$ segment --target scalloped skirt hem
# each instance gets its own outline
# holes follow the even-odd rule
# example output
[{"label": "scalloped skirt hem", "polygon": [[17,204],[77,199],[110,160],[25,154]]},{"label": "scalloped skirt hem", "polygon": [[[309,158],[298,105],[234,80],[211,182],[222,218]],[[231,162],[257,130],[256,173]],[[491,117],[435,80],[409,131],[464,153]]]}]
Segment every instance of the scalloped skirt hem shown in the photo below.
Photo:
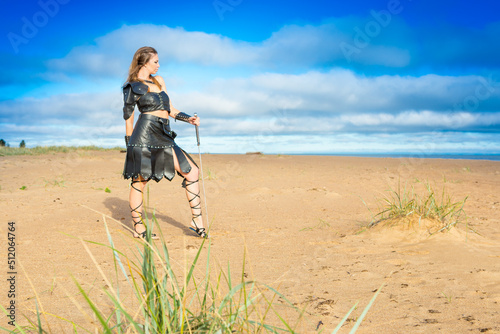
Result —
[{"label": "scalloped skirt hem", "polygon": [[[126,180],[130,178],[135,179],[139,176],[148,181],[152,179],[158,182],[164,177],[170,181],[174,178],[176,172],[174,166],[173,154],[176,154],[180,168],[183,173],[189,173],[192,167],[188,161],[188,159],[197,167],[198,167],[189,154],[176,145],[175,144],[171,147],[157,148],[134,146],[127,147],[127,155],[123,172],[123,176]],[[182,175],[178,171],[177,173],[182,177]]]}]

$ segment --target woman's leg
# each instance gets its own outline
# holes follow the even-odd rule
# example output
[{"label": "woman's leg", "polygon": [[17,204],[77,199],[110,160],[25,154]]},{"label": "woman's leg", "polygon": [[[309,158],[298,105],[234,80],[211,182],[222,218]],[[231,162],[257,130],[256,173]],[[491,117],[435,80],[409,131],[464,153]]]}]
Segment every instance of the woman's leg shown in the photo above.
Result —
[{"label": "woman's leg", "polygon": [[196,229],[204,231],[204,226],[202,216],[201,203],[199,181],[199,171],[198,167],[191,162],[189,158],[186,157],[186,159],[189,163],[191,167],[190,173],[184,173],[181,169],[176,155],[173,154],[175,170],[179,172],[184,178],[183,185],[186,191],[186,196],[188,200],[191,210],[192,216],[192,220]]},{"label": "woman's leg", "polygon": [[141,176],[136,177],[138,178],[132,179],[129,197],[129,203],[131,211],[132,219],[134,224],[133,229],[139,234],[143,233],[146,229],[142,222],[143,202],[143,192],[144,188],[148,181],[143,179]]}]

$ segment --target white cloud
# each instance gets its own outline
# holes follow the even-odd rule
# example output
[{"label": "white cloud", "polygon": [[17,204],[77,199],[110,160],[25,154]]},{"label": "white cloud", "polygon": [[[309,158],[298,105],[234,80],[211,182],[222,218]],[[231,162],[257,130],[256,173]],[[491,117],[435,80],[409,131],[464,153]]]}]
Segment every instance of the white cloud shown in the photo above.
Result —
[{"label": "white cloud", "polygon": [[[305,68],[329,66],[346,63],[347,59],[340,46],[342,42],[347,44],[352,38],[351,28],[343,32],[334,21],[317,26],[308,25],[304,26],[292,25],[286,26],[276,32],[267,40],[253,43],[232,39],[219,35],[196,31],[192,32],[179,28],[146,24],[122,27],[103,36],[96,38],[93,44],[75,47],[68,55],[60,59],[53,59],[46,62],[49,69],[45,76],[50,79],[55,79],[62,75],[70,73],[87,76],[107,76],[124,77],[134,53],[140,46],[149,45],[155,47],[160,55],[160,62],[192,63],[201,66],[217,66],[222,67],[233,66],[252,67],[261,69],[276,70],[282,68]],[[392,45],[387,46],[371,43],[356,54],[356,62],[372,65],[380,65],[392,67],[400,67],[409,64],[409,52]],[[341,23],[342,29],[346,30],[348,25]]]},{"label": "white cloud", "polygon": [[[371,114],[377,113],[394,115],[406,111],[422,112],[427,110],[437,113],[445,113],[466,112],[472,114],[478,112],[493,112],[500,109],[500,90],[493,81],[489,83],[491,91],[482,88],[487,80],[478,76],[453,77],[432,75],[417,77],[386,76],[372,77],[359,76],[351,71],[336,69],[325,73],[313,71],[298,75],[269,73],[256,75],[248,78],[218,79],[207,85],[203,91],[176,94],[174,98],[178,107],[191,112],[205,113],[215,116],[243,116],[254,117],[260,115],[269,115],[278,111],[285,111],[299,117],[312,113],[324,113],[330,115]],[[474,109],[456,107],[471,99],[477,99],[477,104]],[[477,94],[479,87],[481,93]]]},{"label": "white cloud", "polygon": [[[270,73],[260,74],[247,78],[217,79],[205,86],[203,90],[177,93],[173,89],[170,95],[176,108],[190,114],[198,113],[202,119],[204,132],[209,135],[255,135],[310,134],[342,132],[403,133],[436,130],[476,131],[500,126],[500,90],[491,82],[491,91],[485,90],[477,94],[477,87],[485,87],[485,78],[475,76],[453,77],[430,75],[419,77],[384,76],[378,77],[359,76],[350,71],[336,69],[325,73],[313,71],[298,75]],[[43,98],[27,97],[0,103],[0,123],[40,126],[40,135],[45,135],[43,128],[61,127],[60,132],[71,135],[63,129],[75,127],[74,135],[84,136],[123,137],[122,98],[118,89],[111,92],[62,94]],[[474,110],[454,110],[455,101],[463,101],[477,95],[479,106]],[[494,110],[484,110],[483,105],[496,106]]]},{"label": "white cloud", "polygon": [[356,126],[392,126],[394,132],[398,129],[404,133],[404,128],[417,129],[427,128],[430,129],[465,129],[473,127],[487,126],[491,124],[500,124],[500,113],[486,114],[474,114],[465,112],[443,113],[428,111],[423,111],[419,112],[413,111],[407,111],[396,114],[388,114],[384,113],[376,114],[371,114],[343,115],[341,118],[342,122]]},{"label": "white cloud", "polygon": [[165,26],[160,26],[143,24],[134,26],[124,26],[103,36],[96,39],[94,45],[76,46],[65,58],[48,60],[49,75],[54,76],[53,72],[70,72],[83,75],[94,76],[106,76],[125,77],[134,52],[139,48],[146,45],[155,47],[161,56],[160,63],[173,61],[180,62],[191,62],[200,65],[213,65],[222,66],[252,62],[256,52],[249,52],[253,47],[247,42],[235,41],[223,36],[201,32],[188,32],[181,28],[172,28]]},{"label": "white cloud", "polygon": [[124,127],[122,116],[122,103],[120,94],[101,93],[97,94],[87,93],[79,94],[64,94],[41,98],[27,97],[0,103],[0,132],[6,141],[15,143],[25,139],[28,146],[45,145],[86,145],[107,146],[116,138],[123,139]]}]

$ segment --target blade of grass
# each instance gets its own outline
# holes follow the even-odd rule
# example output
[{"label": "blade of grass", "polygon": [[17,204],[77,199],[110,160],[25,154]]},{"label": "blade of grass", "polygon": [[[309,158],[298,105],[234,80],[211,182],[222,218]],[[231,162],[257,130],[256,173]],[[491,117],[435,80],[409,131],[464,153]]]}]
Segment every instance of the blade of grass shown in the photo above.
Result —
[{"label": "blade of grass", "polygon": [[359,302],[360,301],[356,302],[348,312],[349,313],[346,313],[337,326],[333,331],[332,334],[336,334],[337,333],[348,318],[349,316],[357,306]]},{"label": "blade of grass", "polygon": [[361,315],[357,320],[355,324],[351,330],[349,334],[354,334],[357,330],[361,324],[361,323],[371,307],[372,307],[373,304],[378,295],[385,284],[384,282],[379,288],[372,298],[369,303],[365,308]]},{"label": "blade of grass", "polygon": [[93,313],[97,318],[105,331],[110,332],[110,329],[104,317],[100,311],[92,301],[90,298],[74,277],[73,279],[81,294],[85,299],[88,304],[91,308],[93,312]]},{"label": "blade of grass", "polygon": [[114,246],[113,240],[108,228],[108,226],[105,215],[103,215],[103,220],[108,240],[113,251],[113,256],[115,263],[115,267],[117,262],[118,263],[126,280],[129,281],[129,279],[121,260]]}]

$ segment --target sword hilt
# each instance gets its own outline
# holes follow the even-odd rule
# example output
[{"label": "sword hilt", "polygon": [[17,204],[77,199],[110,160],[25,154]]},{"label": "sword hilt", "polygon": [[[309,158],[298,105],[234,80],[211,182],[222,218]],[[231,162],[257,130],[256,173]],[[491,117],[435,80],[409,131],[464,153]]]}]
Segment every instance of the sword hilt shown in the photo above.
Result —
[{"label": "sword hilt", "polygon": [[[200,146],[200,143],[199,130],[197,125],[195,125],[196,133],[197,142],[197,146]],[[194,115],[194,117],[198,117],[196,112]]]}]

